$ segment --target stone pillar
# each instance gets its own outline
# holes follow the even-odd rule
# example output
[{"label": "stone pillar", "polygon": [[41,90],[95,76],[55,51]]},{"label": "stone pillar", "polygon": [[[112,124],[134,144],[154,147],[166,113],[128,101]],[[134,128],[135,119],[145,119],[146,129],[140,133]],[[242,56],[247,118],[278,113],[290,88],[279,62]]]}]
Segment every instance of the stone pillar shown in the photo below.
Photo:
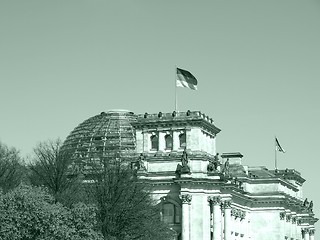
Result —
[{"label": "stone pillar", "polygon": [[181,194],[182,208],[182,240],[189,240],[190,238],[190,223],[189,218],[190,220],[189,204],[191,204],[192,196],[189,194],[183,194],[182,196]]},{"label": "stone pillar", "polygon": [[159,132],[158,139],[159,143],[158,141],[159,144],[158,149],[160,151],[165,151],[165,137],[166,133],[164,132]]},{"label": "stone pillar", "polygon": [[286,222],[285,224],[286,213],[284,212],[280,212],[280,239],[285,239],[285,230]]},{"label": "stone pillar", "polygon": [[221,199],[218,195],[217,197],[210,196],[209,198],[208,196],[208,201],[210,201],[212,211],[213,211],[212,217],[213,235],[213,240],[221,240],[221,204]]},{"label": "stone pillar", "polygon": [[173,150],[177,151],[177,149],[178,151],[180,147],[179,136],[180,132],[178,131],[174,131],[172,135],[173,137]]},{"label": "stone pillar", "polygon": [[143,134],[143,152],[149,152],[150,149],[149,144],[150,134],[149,134],[146,132],[141,133]]},{"label": "stone pillar", "polygon": [[230,201],[225,201],[223,205],[224,209],[224,240],[231,240],[231,231],[230,227],[231,221],[231,201],[229,200]]},{"label": "stone pillar", "polygon": [[291,238],[295,239],[298,238],[297,233],[296,235],[297,223],[297,218],[296,216],[292,216],[292,223],[291,234]]},{"label": "stone pillar", "polygon": [[309,234],[309,238],[310,240],[314,240],[315,229],[310,229]]},{"label": "stone pillar", "polygon": [[286,225],[285,230],[286,228],[285,232],[285,236],[287,236],[290,240],[291,236],[291,213],[287,213],[286,218],[286,222],[285,227]]},{"label": "stone pillar", "polygon": [[244,238],[248,237],[245,235],[245,231],[246,225],[245,227],[246,223],[245,225],[246,212],[245,211],[241,211],[240,218],[240,222],[241,222],[240,226],[241,226],[240,232],[240,236],[241,238],[246,237]]}]

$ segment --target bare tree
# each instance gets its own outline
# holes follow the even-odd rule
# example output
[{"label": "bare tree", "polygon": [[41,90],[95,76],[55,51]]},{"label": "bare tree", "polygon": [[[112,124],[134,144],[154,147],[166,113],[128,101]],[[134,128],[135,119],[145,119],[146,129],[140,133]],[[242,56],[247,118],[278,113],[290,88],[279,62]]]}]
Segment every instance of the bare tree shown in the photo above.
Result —
[{"label": "bare tree", "polygon": [[81,181],[78,174],[72,167],[72,154],[67,151],[61,151],[62,141],[59,139],[55,140],[49,140],[45,142],[41,142],[39,145],[34,148],[34,156],[29,166],[31,171],[30,176],[31,183],[35,185],[39,185],[47,187],[56,200],[68,205],[69,204],[73,204],[79,194],[80,188],[79,181]]},{"label": "bare tree", "polygon": [[105,239],[139,239],[144,240],[155,239],[172,239],[172,232],[167,225],[160,220],[160,210],[155,204],[150,195],[150,189],[147,183],[139,181],[134,172],[126,165],[118,163],[109,164],[105,163],[102,168],[94,174],[94,182],[92,185],[92,190],[93,202],[95,202],[98,210],[97,214],[101,229]]},{"label": "bare tree", "polygon": [[4,144],[0,142],[0,188],[2,188],[5,192],[19,185],[24,178],[25,174],[25,170],[24,163],[22,159],[18,150],[12,147],[10,148]]}]

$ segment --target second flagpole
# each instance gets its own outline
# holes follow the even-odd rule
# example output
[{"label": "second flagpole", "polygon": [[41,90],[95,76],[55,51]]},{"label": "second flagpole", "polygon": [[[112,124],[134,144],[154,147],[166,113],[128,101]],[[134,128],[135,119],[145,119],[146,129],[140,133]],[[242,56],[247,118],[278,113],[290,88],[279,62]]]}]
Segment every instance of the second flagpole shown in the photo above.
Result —
[{"label": "second flagpole", "polygon": [[277,172],[277,148],[276,141],[276,137],[275,135],[274,141],[275,155],[275,169]]},{"label": "second flagpole", "polygon": [[177,78],[176,80],[177,76],[177,66],[175,66],[174,78],[175,90],[175,112],[177,113],[178,106],[176,105],[178,104],[177,101],[177,82],[176,84]]}]

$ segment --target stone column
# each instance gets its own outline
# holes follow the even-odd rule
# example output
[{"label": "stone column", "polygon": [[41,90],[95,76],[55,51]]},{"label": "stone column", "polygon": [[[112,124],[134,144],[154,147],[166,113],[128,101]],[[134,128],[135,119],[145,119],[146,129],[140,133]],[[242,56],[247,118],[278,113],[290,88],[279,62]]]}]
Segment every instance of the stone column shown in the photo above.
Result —
[{"label": "stone column", "polygon": [[291,234],[291,238],[296,239],[298,237],[296,233],[297,225],[297,218],[294,214],[294,216],[292,216],[292,223]]},{"label": "stone column", "polygon": [[179,140],[179,136],[180,132],[178,131],[174,131],[172,135],[173,139],[173,150],[175,151],[179,150],[180,144]]},{"label": "stone column", "polygon": [[233,228],[235,239],[237,239],[241,236],[239,236],[241,228],[240,225],[241,224],[240,221],[240,211],[239,209],[233,208],[231,211],[231,216],[233,217],[234,221],[234,228]]},{"label": "stone column", "polygon": [[159,146],[158,144],[158,150],[161,151],[165,151],[165,137],[166,133],[164,132],[159,132],[158,139],[159,143],[158,141]]},{"label": "stone column", "polygon": [[231,221],[231,201],[229,200],[230,201],[225,201],[223,205],[224,209],[224,240],[230,240],[231,238],[231,231],[230,227]]},{"label": "stone column", "polygon": [[286,228],[284,229],[286,229],[285,233],[286,235],[284,236],[287,236],[290,240],[291,236],[291,213],[288,213],[286,216],[286,225],[285,223]]},{"label": "stone column", "polygon": [[241,211],[240,215],[240,219],[241,225],[240,223],[241,228],[240,235],[241,238],[244,237],[246,238],[247,236],[245,234],[245,226],[246,228],[245,223],[246,213],[245,211]]},{"label": "stone column", "polygon": [[150,138],[150,134],[147,133],[149,132],[145,132],[141,133],[143,134],[143,152],[149,152],[150,149],[149,144]]},{"label": "stone column", "polygon": [[221,240],[221,213],[222,215],[221,208],[221,197],[217,196],[217,197],[210,196],[209,198],[208,196],[208,201],[210,201],[212,211],[213,211],[212,221],[213,231],[213,240]]},{"label": "stone column", "polygon": [[284,212],[280,212],[280,239],[285,239],[285,227],[286,225],[285,226],[286,222],[285,224],[286,213]]},{"label": "stone column", "polygon": [[182,240],[189,240],[190,238],[190,224],[189,217],[190,219],[189,208],[189,204],[191,204],[192,196],[189,194],[183,194],[182,196],[181,194],[182,208]]},{"label": "stone column", "polygon": [[309,234],[309,238],[310,240],[314,240],[315,229],[310,229]]}]

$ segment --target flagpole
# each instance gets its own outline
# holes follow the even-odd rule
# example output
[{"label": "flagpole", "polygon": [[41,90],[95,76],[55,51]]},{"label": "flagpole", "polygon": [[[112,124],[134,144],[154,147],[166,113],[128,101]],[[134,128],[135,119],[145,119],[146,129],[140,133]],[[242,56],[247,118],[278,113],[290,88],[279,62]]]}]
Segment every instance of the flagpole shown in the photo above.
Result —
[{"label": "flagpole", "polygon": [[276,137],[275,135],[274,141],[275,147],[274,145],[275,149],[275,170],[277,170],[277,148],[276,141]]},{"label": "flagpole", "polygon": [[177,114],[177,107],[178,109],[177,103],[178,105],[177,100],[177,82],[176,84],[177,78],[176,80],[177,76],[177,66],[175,66],[174,80],[175,88],[175,111]]}]

